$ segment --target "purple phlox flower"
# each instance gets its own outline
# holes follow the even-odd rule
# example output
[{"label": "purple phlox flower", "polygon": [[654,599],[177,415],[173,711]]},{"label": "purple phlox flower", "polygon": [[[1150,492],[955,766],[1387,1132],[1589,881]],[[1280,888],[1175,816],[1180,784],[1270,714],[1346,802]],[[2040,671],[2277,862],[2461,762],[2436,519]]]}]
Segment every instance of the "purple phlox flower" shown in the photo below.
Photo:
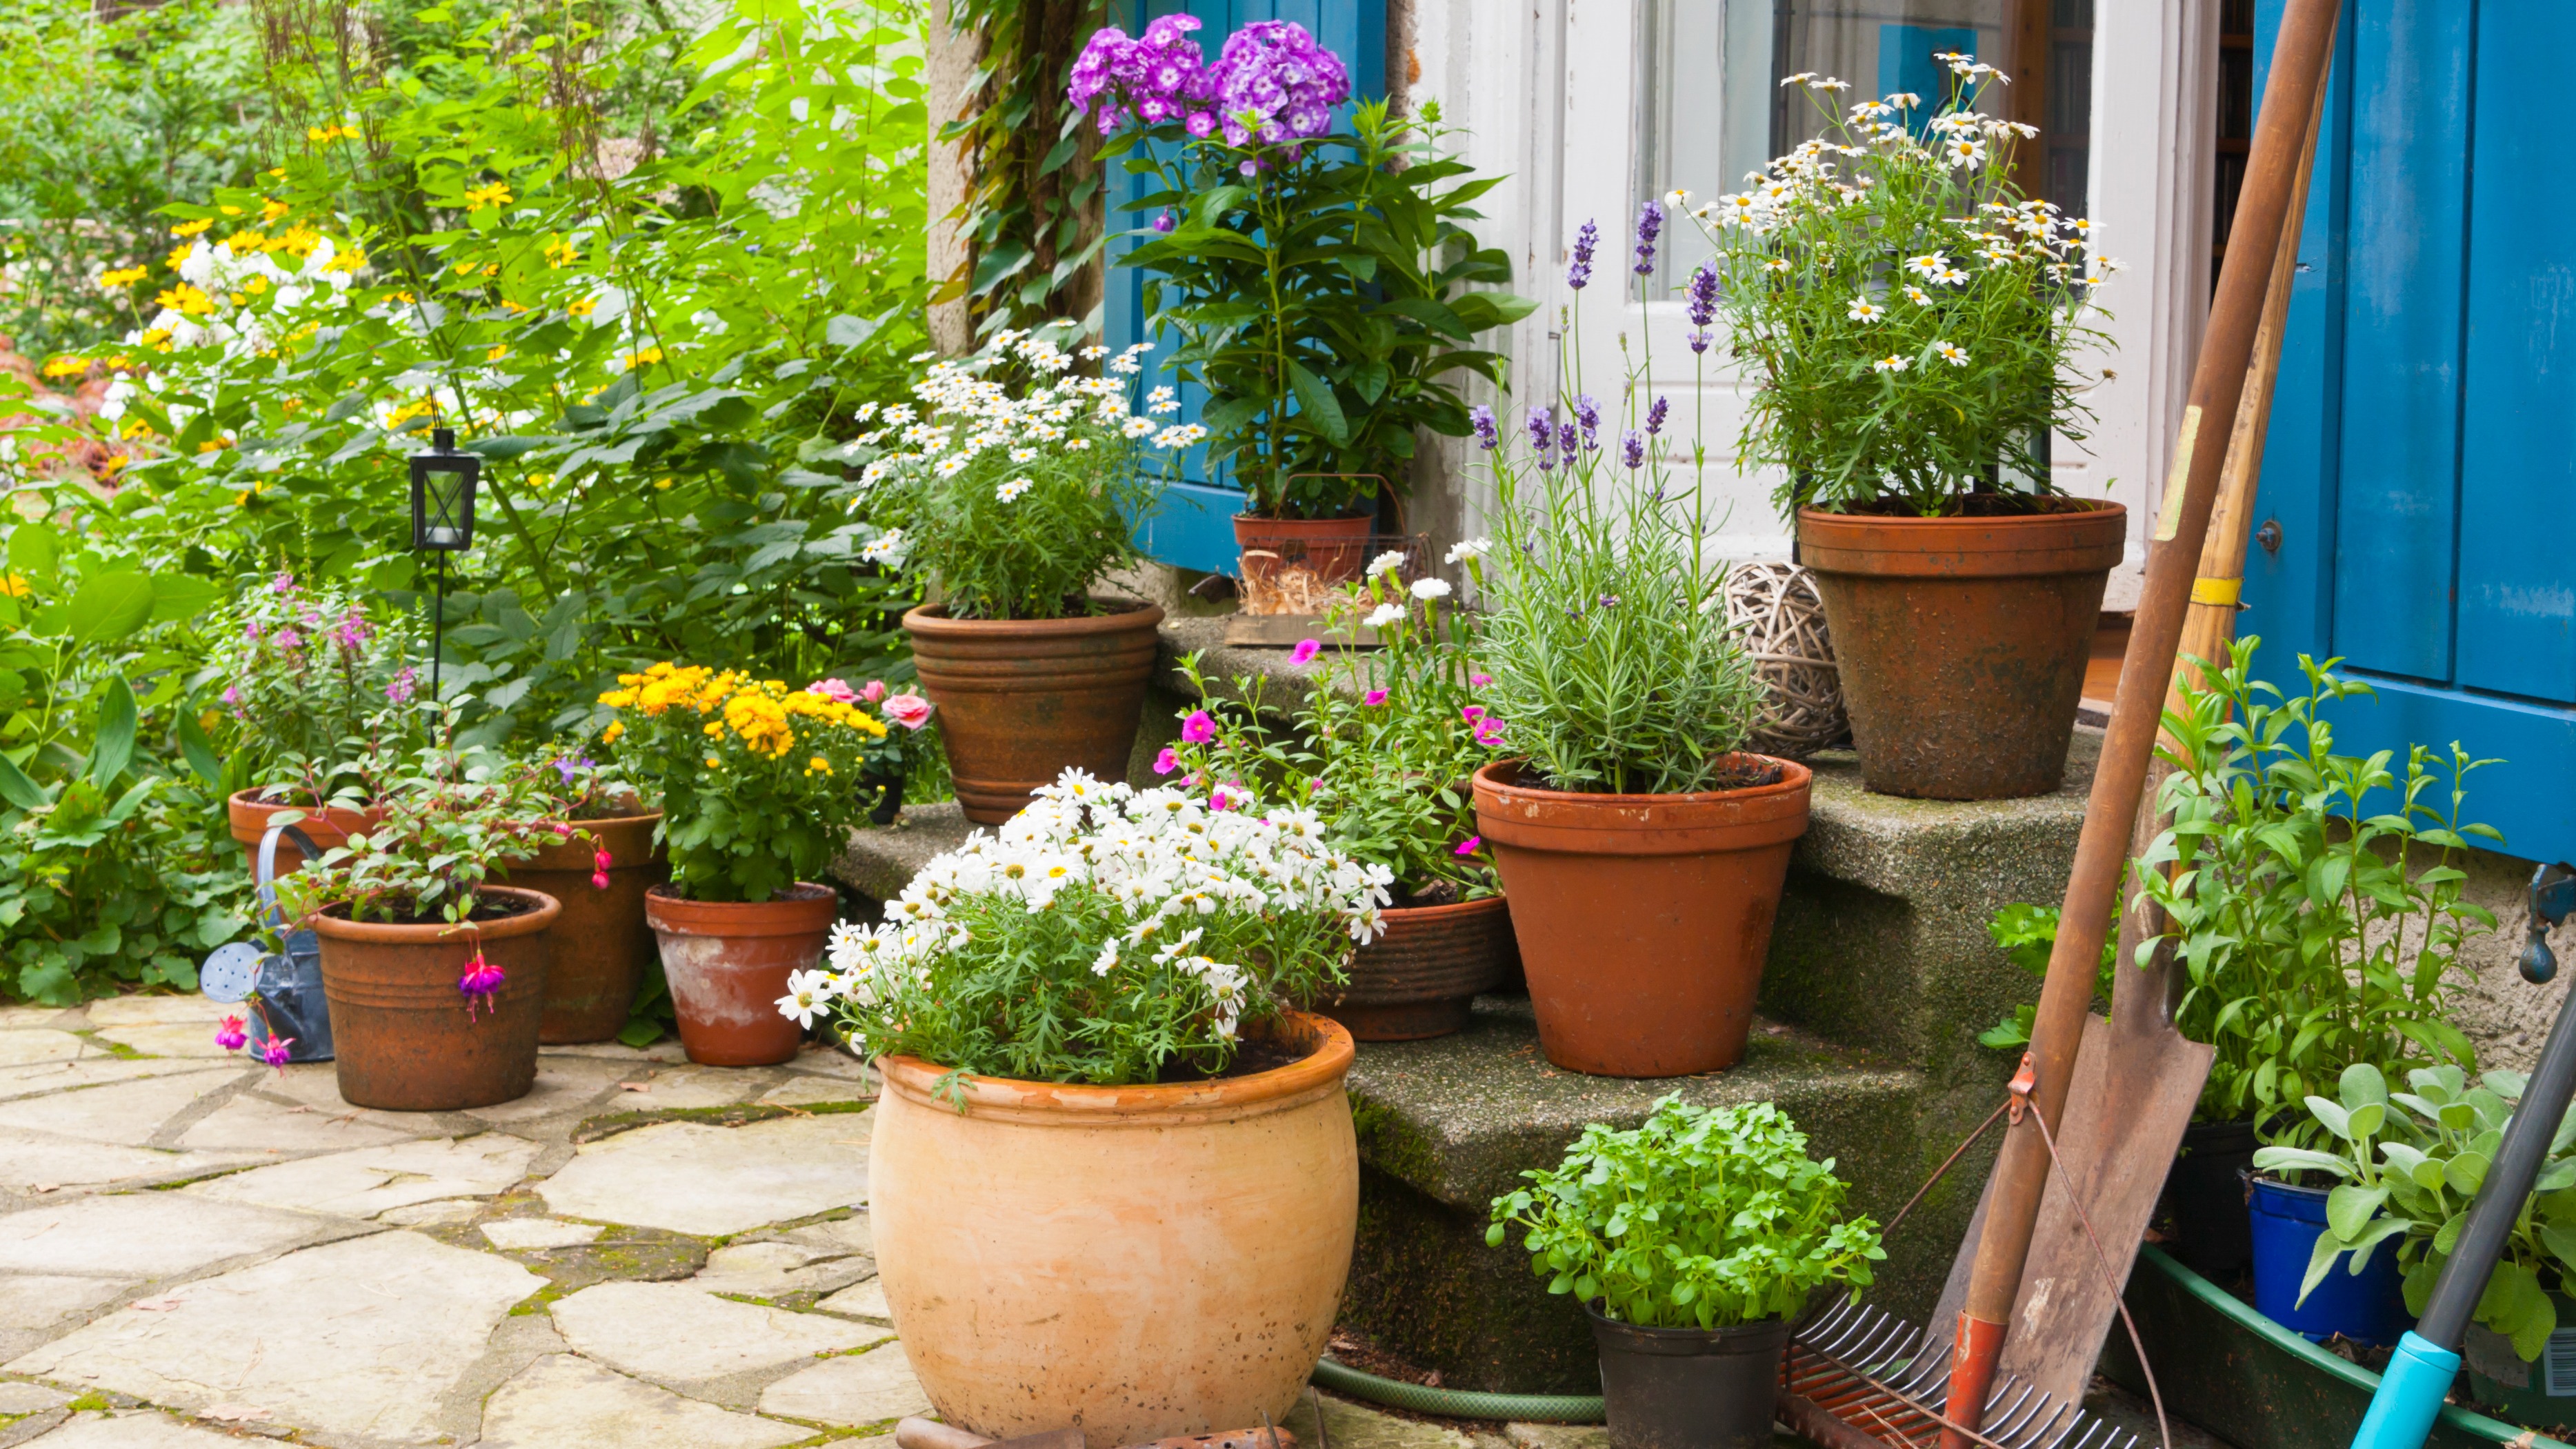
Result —
[{"label": "purple phlox flower", "polygon": [[1495,415],[1489,406],[1478,404],[1471,406],[1470,413],[1471,426],[1483,450],[1492,451],[1498,446],[1498,429]]},{"label": "purple phlox flower", "polygon": [[295,576],[290,572],[282,572],[277,575],[269,586],[272,592],[282,595],[293,592],[296,587]]},{"label": "purple phlox flower", "polygon": [[1299,641],[1292,650],[1291,663],[1302,666],[1312,661],[1320,651],[1321,645],[1319,640],[1309,638]]},{"label": "purple phlox flower", "polygon": [[1597,224],[1588,219],[1578,231],[1567,275],[1568,287],[1579,290],[1588,285],[1599,234]]},{"label": "purple phlox flower", "polygon": [[1659,394],[1651,403],[1647,416],[1645,430],[1648,436],[1658,436],[1669,414],[1669,399]]},{"label": "purple phlox flower", "polygon": [[1382,688],[1367,691],[1363,697],[1363,705],[1370,707],[1382,706],[1388,698],[1388,691]]},{"label": "purple phlox flower", "polygon": [[1215,722],[1207,710],[1201,709],[1192,711],[1184,721],[1180,737],[1186,743],[1201,744],[1213,741],[1216,734]]},{"label": "purple phlox flower", "polygon": [[262,1046],[260,1055],[263,1063],[280,1070],[289,1063],[291,1056],[291,1047],[296,1037],[272,1037]]},{"label": "purple phlox flower", "polygon": [[1622,461],[1627,468],[1633,471],[1643,467],[1646,454],[1646,436],[1635,430],[1629,430],[1623,436],[1621,450]]},{"label": "purple phlox flower", "polygon": [[1482,845],[1481,835],[1470,835],[1457,846],[1454,853],[1458,856],[1464,857],[1473,855]]},{"label": "purple phlox flower", "polygon": [[1153,763],[1153,770],[1158,775],[1168,775],[1178,769],[1180,761],[1176,749],[1167,745],[1159,753]]},{"label": "purple phlox flower", "polygon": [[1227,38],[1216,65],[1209,68],[1210,90],[1228,145],[1243,147],[1256,139],[1267,146],[1324,136],[1331,126],[1331,109],[1350,98],[1351,86],[1344,62],[1297,23],[1273,20],[1246,24]]},{"label": "purple phlox flower", "polygon": [[406,665],[400,668],[387,686],[385,691],[389,702],[398,705],[409,703],[416,693],[417,673],[411,666]]},{"label": "purple phlox flower", "polygon": [[1641,206],[1635,226],[1635,255],[1634,272],[1641,276],[1651,275],[1654,270],[1656,246],[1665,218],[1663,207],[1659,201],[1649,198]]},{"label": "purple phlox flower", "polygon": [[492,997],[506,980],[506,971],[489,961],[479,947],[457,982],[457,990],[465,997],[469,1016],[473,1016],[477,1003],[492,1008]]},{"label": "purple phlox flower", "polygon": [[1589,394],[1577,395],[1573,408],[1575,418],[1581,427],[1583,447],[1587,450],[1597,450],[1600,419],[1600,410],[1597,401]]},{"label": "purple phlox flower", "polygon": [[1176,226],[1176,214],[1167,207],[1156,218],[1151,227],[1157,234],[1169,234]]},{"label": "purple phlox flower", "polygon": [[1572,464],[1581,440],[1576,422],[1570,419],[1559,424],[1558,439],[1558,447],[1568,464]]},{"label": "purple phlox flower", "polygon": [[215,1037],[215,1043],[222,1049],[228,1052],[240,1050],[247,1043],[246,1024],[241,1016],[234,1014],[223,1017]]}]

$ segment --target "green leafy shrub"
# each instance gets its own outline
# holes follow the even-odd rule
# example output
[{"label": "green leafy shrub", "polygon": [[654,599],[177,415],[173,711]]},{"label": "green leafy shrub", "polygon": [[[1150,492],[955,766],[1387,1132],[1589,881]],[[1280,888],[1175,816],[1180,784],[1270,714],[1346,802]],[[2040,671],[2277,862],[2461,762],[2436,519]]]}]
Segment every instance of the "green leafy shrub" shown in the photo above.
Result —
[{"label": "green leafy shrub", "polygon": [[1526,1231],[1522,1242],[1552,1294],[1571,1294],[1615,1320],[1648,1327],[1713,1329],[1798,1315],[1813,1291],[1828,1284],[1846,1285],[1854,1297],[1874,1280],[1870,1264],[1885,1259],[1874,1220],[1842,1215],[1847,1186],[1833,1175],[1834,1162],[1808,1159],[1806,1137],[1777,1105],[1765,1102],[1721,1108],[1693,1107],[1667,1095],[1641,1127],[1623,1131],[1592,1123],[1555,1169],[1524,1171],[1532,1186],[1495,1198],[1486,1241],[1499,1247],[1514,1225]]},{"label": "green leafy shrub", "polygon": [[[2501,1143],[2504,1126],[2520,1102],[2528,1080],[2520,1073],[2490,1070],[2474,1086],[2459,1066],[2420,1067],[2407,1074],[2411,1092],[2390,1093],[2383,1073],[2367,1063],[2345,1068],[2333,1099],[2311,1094],[2303,1104],[2314,1130],[2307,1136],[2324,1149],[2267,1146],[2255,1152],[2255,1167],[2276,1174],[2322,1173],[2336,1182],[2328,1194],[2327,1219],[2302,1280],[2301,1301],[2348,1252],[2350,1273],[2360,1274],[2380,1244],[2395,1239],[2409,1312],[2420,1315]],[[2576,1115],[2559,1124],[2532,1191],[2524,1200],[2475,1310],[2475,1319],[2509,1338],[2524,1361],[2536,1359],[2559,1323],[2550,1291],[2564,1291],[2576,1258]]]},{"label": "green leafy shrub", "polygon": [[2174,767],[2158,797],[2172,823],[2136,862],[2137,897],[2164,912],[2166,935],[2140,944],[2139,964],[2162,945],[2189,976],[2174,1021],[2185,1036],[2218,1049],[2199,1110],[2209,1121],[2251,1118],[2267,1143],[2313,1146],[2320,1129],[2296,1108],[2361,1064],[2391,1073],[2419,1064],[2475,1067],[2473,1044],[2451,1019],[2451,994],[2469,975],[2458,956],[2464,942],[2496,926],[2493,914],[2464,897],[2465,874],[2454,862],[2475,837],[2502,844],[2494,828],[2462,820],[2466,777],[2482,764],[2453,742],[2446,759],[2417,744],[2397,774],[2391,750],[2361,758],[2335,754],[2328,704],[2372,694],[2369,685],[2334,674],[2338,661],[2299,656],[2308,692],[2290,697],[2251,676],[2259,637],[2235,641],[2225,666],[2201,663],[2178,711],[2166,711],[2160,755]]},{"label": "green leafy shrub", "polygon": [[[2029,975],[2044,980],[2057,935],[2061,912],[2060,907],[2013,903],[2000,907],[1986,924],[1989,937],[2004,953],[2008,961]],[[2012,1012],[1977,1037],[1980,1044],[1995,1050],[2019,1050],[2028,1046],[2035,1019],[2035,1004],[2014,1005]],[[2096,986],[2097,1001],[2107,1004],[2112,993],[2117,954],[2116,932],[2104,944]]]}]

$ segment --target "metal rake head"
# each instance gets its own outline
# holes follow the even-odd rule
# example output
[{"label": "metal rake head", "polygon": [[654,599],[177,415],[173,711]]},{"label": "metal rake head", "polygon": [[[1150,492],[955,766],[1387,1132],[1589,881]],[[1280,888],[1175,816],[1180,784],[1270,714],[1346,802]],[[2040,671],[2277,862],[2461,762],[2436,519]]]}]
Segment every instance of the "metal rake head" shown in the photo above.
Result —
[{"label": "metal rake head", "polygon": [[[1923,1331],[1865,1304],[1837,1304],[1803,1321],[1793,1334],[1784,1369],[1786,1387],[1847,1424],[1898,1449],[1928,1449],[1940,1441],[1949,1382],[1949,1345],[1929,1343]],[[2079,1405],[2060,1403],[2028,1382],[2006,1375],[1994,1384],[1976,1442],[1991,1449],[2142,1449],[2136,1435],[2086,1413]]]}]

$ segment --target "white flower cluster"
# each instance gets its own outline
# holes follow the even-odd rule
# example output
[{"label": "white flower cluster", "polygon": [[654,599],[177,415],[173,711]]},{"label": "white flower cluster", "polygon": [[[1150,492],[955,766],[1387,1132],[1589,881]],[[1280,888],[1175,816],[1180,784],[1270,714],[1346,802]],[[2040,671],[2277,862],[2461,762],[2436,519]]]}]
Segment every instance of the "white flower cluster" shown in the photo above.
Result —
[{"label": "white flower cluster", "polygon": [[317,237],[298,263],[290,254],[284,264],[270,250],[248,246],[237,253],[231,241],[211,242],[201,237],[191,242],[177,264],[178,283],[159,294],[160,308],[145,328],[126,336],[127,343],[164,340],[173,349],[220,348],[230,355],[251,355],[275,346],[274,323],[301,310],[308,301],[341,306],[351,283],[350,267],[334,263],[339,254],[329,237]]},{"label": "white flower cluster", "polygon": [[780,1005],[784,1014],[807,1016],[839,999],[868,1004],[897,973],[925,985],[938,958],[969,946],[968,934],[950,915],[963,899],[998,897],[1044,913],[1067,891],[1086,887],[1114,905],[1113,924],[1090,968],[1105,979],[1124,966],[1171,968],[1201,984],[1220,1036],[1232,1040],[1246,1002],[1249,968],[1199,950],[1211,930],[1226,937],[1225,917],[1303,916],[1339,920],[1353,940],[1364,944],[1378,935],[1394,878],[1386,866],[1360,863],[1324,843],[1322,822],[1312,811],[1283,811],[1260,817],[1213,807],[1209,801],[1170,787],[1137,790],[1069,770],[996,833],[978,832],[962,846],[931,861],[889,907],[887,925],[835,927],[826,969],[798,974]]}]

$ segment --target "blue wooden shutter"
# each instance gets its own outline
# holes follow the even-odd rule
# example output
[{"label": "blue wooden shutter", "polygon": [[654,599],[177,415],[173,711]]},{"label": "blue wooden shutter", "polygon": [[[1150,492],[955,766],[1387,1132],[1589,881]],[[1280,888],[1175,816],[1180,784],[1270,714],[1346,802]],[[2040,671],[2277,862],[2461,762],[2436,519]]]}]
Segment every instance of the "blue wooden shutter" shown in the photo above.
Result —
[{"label": "blue wooden shutter", "polygon": [[[1384,93],[1385,0],[1120,0],[1112,6],[1112,21],[1136,35],[1152,19],[1170,13],[1190,13],[1204,22],[1196,37],[1212,61],[1233,30],[1259,20],[1298,22],[1345,61],[1357,97],[1373,97]],[[1243,498],[1222,469],[1212,478],[1202,447],[1191,449],[1180,462],[1180,482],[1166,485],[1155,510],[1137,521],[1138,546],[1162,562],[1210,572],[1235,573],[1237,556],[1231,521]],[[1148,358],[1148,380],[1156,380],[1178,341],[1168,334],[1158,340],[1143,309],[1141,275],[1118,262],[1135,243],[1117,235],[1152,219],[1120,208],[1151,190],[1145,180],[1114,168],[1107,180],[1108,269],[1104,305],[1105,341],[1114,351],[1140,341],[1158,343]],[[1195,420],[1206,396],[1196,384],[1182,389],[1180,420]]]},{"label": "blue wooden shutter", "polygon": [[[2558,0],[2352,0],[2347,5],[2311,189],[2255,519],[2279,525],[2278,552],[2250,551],[2242,631],[2263,635],[2262,672],[2294,680],[2296,652],[2340,656],[2380,697],[2348,704],[2336,718],[2343,752],[2460,742],[2474,754],[2506,760],[2471,777],[2466,815],[2499,827],[2516,856],[2576,859],[2576,330],[2576,164],[2567,156],[2557,94],[2576,46],[2576,8]],[[2262,0],[2257,61],[2267,66],[2283,0]]]}]

